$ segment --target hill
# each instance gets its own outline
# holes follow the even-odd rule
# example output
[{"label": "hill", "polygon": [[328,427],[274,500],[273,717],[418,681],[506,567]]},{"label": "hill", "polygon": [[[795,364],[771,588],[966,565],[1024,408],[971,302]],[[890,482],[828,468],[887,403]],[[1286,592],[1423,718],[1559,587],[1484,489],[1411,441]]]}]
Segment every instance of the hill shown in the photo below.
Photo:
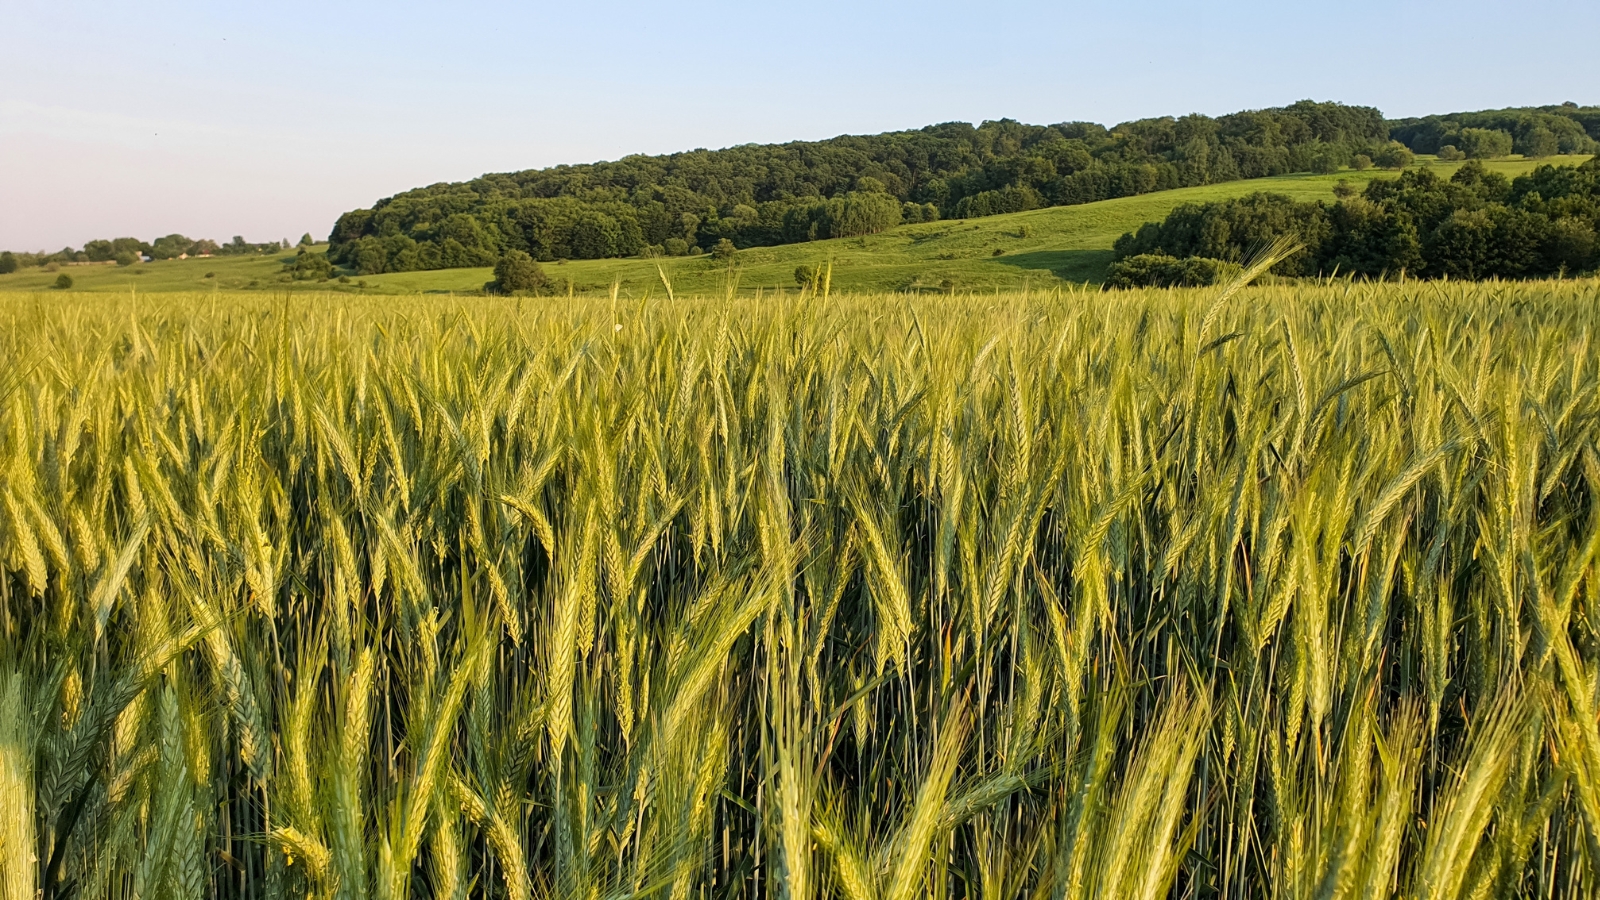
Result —
[{"label": "hill", "polygon": [[[1228,199],[1260,191],[1278,193],[1296,200],[1332,200],[1334,186],[1343,179],[1357,186],[1395,173],[1369,169],[1322,175],[1288,175],[1173,190],[1091,203],[969,219],[900,226],[878,234],[738,251],[736,286],[741,293],[796,289],[795,268],[833,262],[832,288],[841,291],[981,291],[1103,282],[1115,239],[1147,222],[1158,222],[1180,204]],[[295,258],[292,250],[266,256],[154,261],[130,267],[78,266],[60,268],[74,278],[74,290],[153,293],[177,291],[244,290],[334,290],[353,293],[464,293],[477,291],[494,276],[488,266],[348,277],[349,283],[281,281],[284,261]],[[639,257],[545,263],[545,273],[576,293],[606,293],[615,281],[629,298],[663,291],[655,260]],[[706,255],[660,260],[676,293],[719,294],[729,285],[729,266]],[[0,291],[46,291],[58,272],[31,268],[0,277]],[[1488,169],[1514,177],[1545,163],[1578,164],[1589,157],[1570,156],[1541,160],[1507,159],[1486,162]],[[1420,156],[1415,164],[1448,175],[1461,165]]]},{"label": "hill", "polygon": [[990,216],[1296,173],[1332,173],[1344,167],[1404,168],[1418,151],[1453,159],[1593,153],[1600,133],[1600,111],[1573,105],[1389,122],[1373,107],[1303,101],[1285,107],[1211,116],[1160,117],[1107,126],[1080,122],[1036,126],[1005,119],[980,124],[948,123],[916,130],[769,145],[749,145],[489,175],[410,190],[341,216],[330,236],[332,262],[363,275],[490,265],[514,249],[545,261],[688,254],[722,245],[739,250],[876,234],[898,225]]}]

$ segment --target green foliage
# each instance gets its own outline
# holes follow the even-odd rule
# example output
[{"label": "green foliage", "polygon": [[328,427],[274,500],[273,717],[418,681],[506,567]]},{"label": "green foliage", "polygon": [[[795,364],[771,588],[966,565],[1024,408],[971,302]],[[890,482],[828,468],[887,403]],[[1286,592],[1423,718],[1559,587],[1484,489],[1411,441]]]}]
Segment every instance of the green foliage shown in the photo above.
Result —
[{"label": "green foliage", "polygon": [[1157,254],[1140,254],[1121,259],[1112,265],[1108,271],[1107,286],[1115,288],[1158,287],[1203,287],[1225,282],[1239,273],[1240,265],[1201,257],[1178,258]]},{"label": "green foliage", "polygon": [[494,280],[486,286],[489,290],[500,293],[538,292],[548,287],[549,281],[540,264],[525,252],[513,250],[503,255],[496,263],[494,269]]},{"label": "green foliage", "polygon": [[822,267],[811,264],[803,264],[795,268],[794,275],[795,283],[804,291],[816,291],[820,285],[822,274]]},{"label": "green foliage", "polygon": [[9,251],[0,252],[0,275],[15,273],[19,269],[19,264],[15,255]]},{"label": "green foliage", "polygon": [[284,272],[294,281],[315,280],[326,280],[333,275],[333,266],[326,253],[313,252],[302,246],[294,257],[284,262]]},{"label": "green foliage", "polygon": [[722,238],[712,247],[711,256],[716,260],[720,262],[727,262],[733,260],[737,254],[737,249],[731,240],[726,238]]},{"label": "green foliage", "polygon": [[920,298],[886,294],[816,303],[461,300],[193,294],[165,299],[0,297],[0,353],[18,361],[0,415],[0,890],[6,900],[79,897],[568,900],[583,898],[890,900],[1590,897],[1600,859],[1600,729],[1597,723],[1600,359],[1584,343],[1600,314],[1594,282],[1529,284],[1349,285]]},{"label": "green foliage", "polygon": [[1414,153],[1403,144],[1397,141],[1390,141],[1377,148],[1371,159],[1372,163],[1382,168],[1402,170],[1410,167],[1414,161]]},{"label": "green foliage", "polygon": [[71,289],[74,283],[73,278],[66,273],[60,273],[53,283],[53,287],[58,290],[64,290]]},{"label": "green foliage", "polygon": [[1284,108],[1245,112],[1213,119],[1201,115],[1143,120],[1108,128],[1083,122],[1034,127],[1006,119],[974,126],[954,122],[913,131],[781,145],[753,145],[496,175],[409,191],[341,216],[330,238],[334,261],[365,274],[441,269],[515,248],[542,260],[627,257],[676,240],[706,248],[726,238],[741,249],[873,234],[899,223],[973,217],[1089,202],[1162,190],[1342,165],[1353,153],[1387,137],[1387,127],[1375,109],[1305,101]]},{"label": "green foliage", "polygon": [[1116,241],[1119,260],[1146,254],[1210,257],[1239,263],[1276,235],[1296,235],[1306,249],[1275,269],[1281,274],[1308,275],[1340,273],[1369,277],[1400,274],[1466,279],[1542,277],[1588,270],[1594,266],[1593,234],[1600,226],[1600,162],[1593,160],[1577,167],[1542,166],[1512,182],[1475,160],[1461,166],[1447,182],[1426,170],[1408,170],[1396,179],[1372,180],[1361,196],[1341,195],[1336,203],[1298,203],[1283,196],[1261,195],[1209,204],[1178,206],[1164,222],[1148,224]]},{"label": "green foliage", "polygon": [[297,246],[304,247],[314,246],[315,242],[310,233],[305,233],[300,239],[297,244]]},{"label": "green foliage", "polygon": [[1445,161],[1457,161],[1465,158],[1465,154],[1453,145],[1447,144],[1438,149],[1437,154],[1439,159]]},{"label": "green foliage", "polygon": [[1543,126],[1536,126],[1523,134],[1515,141],[1514,146],[1515,151],[1532,158],[1541,158],[1555,155],[1560,152],[1560,142],[1558,136],[1548,128]]},{"label": "green foliage", "polygon": [[[1395,120],[1390,123],[1390,136],[1419,153],[1438,153],[1442,159],[1449,159],[1442,151],[1447,145],[1468,150],[1461,136],[1465,129],[1503,131],[1511,136],[1517,152],[1526,154],[1530,146],[1543,150],[1544,133],[1555,137],[1555,152],[1573,154],[1595,153],[1600,139],[1600,107],[1581,107],[1570,103],[1557,106],[1495,110]],[[1514,151],[1507,149],[1500,156]],[[1538,156],[1546,153],[1527,154]]]},{"label": "green foliage", "polygon": [[1462,128],[1458,135],[1456,143],[1468,159],[1488,159],[1509,155],[1513,148],[1513,140],[1511,134],[1505,131],[1474,128]]}]

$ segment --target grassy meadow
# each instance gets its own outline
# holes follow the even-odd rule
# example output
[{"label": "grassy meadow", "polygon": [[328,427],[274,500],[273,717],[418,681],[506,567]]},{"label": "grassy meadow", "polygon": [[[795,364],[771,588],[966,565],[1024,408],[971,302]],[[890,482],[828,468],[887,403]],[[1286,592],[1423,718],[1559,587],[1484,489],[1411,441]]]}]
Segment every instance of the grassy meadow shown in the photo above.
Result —
[{"label": "grassy meadow", "polygon": [[1422,283],[1098,293],[1089,291],[574,301],[239,294],[0,294],[0,449],[0,898],[425,898],[905,900],[1594,897],[1600,860],[1600,501],[1600,282]]},{"label": "grassy meadow", "polygon": [[[1341,179],[1359,187],[1376,178],[1395,178],[1395,172],[1372,169],[1325,175],[1303,174],[1237,181],[1019,213],[901,226],[875,235],[742,250],[734,267],[706,256],[661,260],[675,293],[698,294],[797,292],[796,267],[833,263],[833,288],[858,292],[931,292],[1042,289],[1103,282],[1116,238],[1148,222],[1161,220],[1179,204],[1215,201],[1269,190],[1301,201],[1334,199],[1333,188]],[[462,268],[350,277],[350,283],[279,281],[283,260],[294,258],[295,250],[269,255],[161,261],[125,267],[95,265],[63,267],[78,291],[136,293],[260,290],[390,294],[478,292],[493,276],[492,268]],[[582,294],[608,294],[614,281],[620,284],[622,295],[637,298],[665,293],[655,261],[641,258],[546,262],[545,274]],[[0,277],[0,291],[46,291],[59,273],[31,268]],[[1546,163],[1576,165],[1589,157],[1571,156],[1537,160],[1509,159],[1485,161],[1486,168],[1514,178]],[[1461,165],[1423,156],[1417,164],[1447,176]]]}]

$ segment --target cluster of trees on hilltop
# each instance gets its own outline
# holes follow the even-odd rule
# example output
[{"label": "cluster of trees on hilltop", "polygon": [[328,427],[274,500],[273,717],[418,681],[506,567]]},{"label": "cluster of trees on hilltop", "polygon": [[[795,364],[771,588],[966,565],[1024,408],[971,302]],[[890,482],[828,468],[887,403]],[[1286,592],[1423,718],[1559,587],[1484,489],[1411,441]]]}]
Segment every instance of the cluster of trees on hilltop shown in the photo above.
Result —
[{"label": "cluster of trees on hilltop", "polygon": [[1581,107],[1571,102],[1557,106],[1505,109],[1401,119],[1390,121],[1390,136],[1416,153],[1485,158],[1516,153],[1535,158],[1561,154],[1595,154],[1600,136],[1600,107]]},{"label": "cluster of trees on hilltop", "polygon": [[1039,126],[1009,120],[935,125],[920,130],[773,145],[751,145],[484,176],[469,182],[439,184],[403,193],[341,216],[330,237],[332,261],[364,274],[491,264],[512,249],[539,260],[701,252],[725,240],[740,248],[872,233],[901,223],[970,217],[1095,201],[1159,190],[1301,171],[1332,171],[1361,157],[1398,160],[1382,113],[1373,108],[1304,101],[1284,108],[1242,112],[1217,118],[1197,115],[1139,120],[1110,128],[1086,122]]},{"label": "cluster of trees on hilltop", "polygon": [[1600,265],[1600,161],[1599,157],[1576,167],[1545,165],[1513,181],[1470,160],[1447,181],[1427,169],[1412,169],[1397,178],[1371,181],[1363,192],[1329,203],[1295,201],[1281,195],[1260,193],[1234,200],[1178,206],[1162,223],[1148,223],[1115,243],[1119,274],[1171,271],[1161,259],[1202,258],[1237,264],[1282,235],[1296,235],[1305,248],[1273,269],[1280,275],[1303,276],[1341,273],[1370,279],[1406,274],[1428,278],[1528,278],[1589,271]]},{"label": "cluster of trees on hilltop", "polygon": [[[184,255],[191,256],[209,255],[220,256],[274,252],[289,247],[287,240],[279,242],[251,243],[236,235],[229,243],[221,244],[209,239],[193,239],[177,233],[146,241],[130,237],[90,240],[80,250],[68,247],[56,252],[0,252],[0,274],[6,274],[24,267],[74,263],[113,262],[129,266],[147,256],[153,260],[174,259]],[[307,234],[301,242],[309,244],[311,239]]]}]

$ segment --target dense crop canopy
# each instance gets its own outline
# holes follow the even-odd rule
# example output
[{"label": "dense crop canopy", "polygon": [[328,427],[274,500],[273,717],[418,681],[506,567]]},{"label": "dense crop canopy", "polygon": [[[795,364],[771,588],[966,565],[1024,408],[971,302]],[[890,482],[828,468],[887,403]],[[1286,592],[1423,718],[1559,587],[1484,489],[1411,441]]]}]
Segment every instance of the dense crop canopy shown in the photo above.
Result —
[{"label": "dense crop canopy", "polygon": [[1594,282],[1513,285],[1373,285],[910,300],[895,296],[785,302],[308,301],[207,295],[160,300],[9,296],[0,310],[0,897],[759,898],[1574,897],[1593,896],[1600,853],[1600,735],[1597,730],[1600,379]]}]

